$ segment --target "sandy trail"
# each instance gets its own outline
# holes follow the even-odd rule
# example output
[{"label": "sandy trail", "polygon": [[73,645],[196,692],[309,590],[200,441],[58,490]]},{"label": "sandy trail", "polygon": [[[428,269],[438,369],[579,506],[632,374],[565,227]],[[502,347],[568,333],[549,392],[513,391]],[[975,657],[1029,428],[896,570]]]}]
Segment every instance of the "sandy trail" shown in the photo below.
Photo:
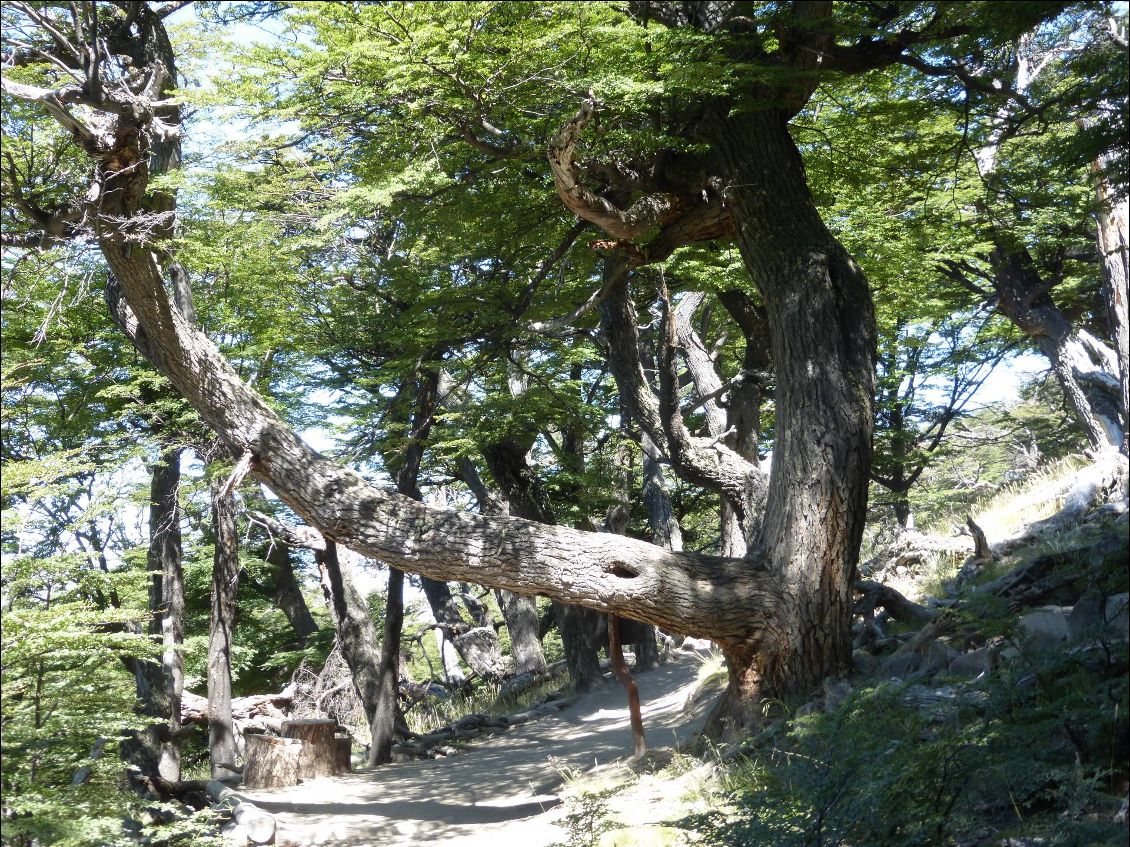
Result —
[{"label": "sandy trail", "polygon": [[[623,687],[611,680],[564,711],[480,741],[455,756],[444,759],[398,763],[341,777],[307,781],[293,788],[242,792],[279,818],[279,845],[348,845],[352,847],[444,844],[462,847],[542,847],[565,838],[565,831],[555,824],[563,815],[557,793],[565,774],[579,772],[629,757],[632,743]],[[703,709],[683,711],[702,661],[696,655],[678,654],[666,665],[637,677],[642,699],[646,735],[650,748],[669,746],[688,737],[701,726]]]}]

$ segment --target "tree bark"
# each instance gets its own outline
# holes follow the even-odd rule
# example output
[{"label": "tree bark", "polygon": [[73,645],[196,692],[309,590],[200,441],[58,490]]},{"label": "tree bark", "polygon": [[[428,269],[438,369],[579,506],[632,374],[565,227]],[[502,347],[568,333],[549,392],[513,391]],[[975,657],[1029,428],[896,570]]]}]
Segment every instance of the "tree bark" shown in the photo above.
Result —
[{"label": "tree bark", "polygon": [[326,538],[320,550],[315,548],[315,559],[318,564],[322,588],[334,622],[336,636],[359,697],[364,707],[367,720],[372,724],[380,697],[380,674],[378,660],[378,643],[367,603],[354,586],[350,566],[340,560],[336,543]]},{"label": "tree bark", "polygon": [[1130,211],[1126,197],[1118,198],[1116,192],[1104,180],[1102,162],[1096,159],[1092,164],[1092,178],[1095,186],[1096,202],[1095,214],[1097,235],[1109,321],[1119,368],[1123,438],[1120,452],[1130,456],[1130,338],[1130,322],[1128,284],[1130,277]]},{"label": "tree bark", "polygon": [[318,627],[311,614],[297,579],[289,546],[273,539],[267,548],[265,559],[270,565],[273,579],[274,597],[276,603],[286,616],[299,641],[305,643],[306,639],[317,631]]},{"label": "tree bark", "polygon": [[1031,338],[1048,359],[1064,394],[1092,447],[1096,449],[1121,449],[1125,434],[1125,414],[1120,414],[1121,392],[1118,357],[1108,348],[1084,330],[1075,330],[1053,300],[1031,257],[1025,248],[1010,248],[1001,242],[990,254],[989,260],[993,270],[993,286],[999,298],[997,308]]},{"label": "tree bark", "polygon": [[399,643],[403,625],[403,594],[404,572],[390,566],[380,656],[378,664],[378,695],[370,726],[372,738],[368,762],[371,767],[391,761],[391,749],[396,736],[398,720],[400,713],[398,705],[399,685]]},{"label": "tree bark", "polygon": [[[484,457],[492,476],[508,503],[511,515],[551,526],[557,525],[548,498],[525,458],[529,447],[512,441],[501,441],[483,447]],[[598,644],[602,641],[600,621],[590,610],[555,600],[553,606],[572,686],[579,691],[589,690],[603,679],[597,654]]]},{"label": "tree bark", "polygon": [[232,716],[231,657],[239,574],[238,540],[234,496],[226,488],[224,479],[217,477],[212,480],[212,512],[215,547],[211,593],[211,611],[209,637],[207,690],[209,714],[209,749],[212,778],[222,779],[234,775],[223,765],[236,762],[237,747]]},{"label": "tree bark", "polygon": [[150,540],[147,556],[149,583],[150,635],[161,640],[162,656],[160,665],[148,660],[134,659],[128,662],[134,674],[140,713],[164,722],[135,732],[121,746],[122,759],[139,767],[144,774],[154,774],[169,782],[179,782],[181,773],[179,747],[175,734],[181,723],[181,699],[183,688],[184,593],[179,500],[180,448],[168,448],[162,452],[151,470],[149,525]]},{"label": "tree bark", "polygon": [[763,552],[783,595],[770,624],[747,638],[720,641],[731,671],[727,694],[710,718],[708,730],[724,737],[757,718],[750,711],[761,696],[808,695],[825,677],[850,667],[852,590],[865,517],[873,414],[875,326],[870,294],[864,274],[822,223],[806,183],[803,164],[782,115],[768,110],[729,115],[720,109],[706,125],[727,179],[727,192],[737,225],[737,240],[742,259],[765,304],[776,376],[777,435],[764,522],[754,550]]}]

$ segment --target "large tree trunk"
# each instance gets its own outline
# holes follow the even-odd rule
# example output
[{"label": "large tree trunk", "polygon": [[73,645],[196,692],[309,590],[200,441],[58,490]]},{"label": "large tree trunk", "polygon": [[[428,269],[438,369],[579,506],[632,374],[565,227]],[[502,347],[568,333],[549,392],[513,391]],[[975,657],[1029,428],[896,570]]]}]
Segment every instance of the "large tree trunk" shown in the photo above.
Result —
[{"label": "large tree trunk", "polygon": [[801,157],[788,133],[785,117],[772,111],[755,111],[733,116],[716,115],[710,130],[726,176],[728,196],[738,229],[737,240],[743,261],[766,306],[776,373],[776,440],[764,523],[755,548],[766,552],[768,566],[782,593],[772,621],[745,638],[720,640],[731,670],[727,695],[711,717],[711,729],[723,736],[755,719],[754,707],[759,698],[809,694],[826,677],[850,667],[852,587],[865,517],[873,414],[875,328],[869,289],[864,274],[822,223],[808,189]]},{"label": "large tree trunk", "polygon": [[212,479],[212,512],[215,547],[212,579],[207,681],[209,748],[212,778],[221,779],[234,775],[222,765],[236,762],[237,747],[231,709],[231,658],[239,574],[238,539],[234,497],[221,477]]}]

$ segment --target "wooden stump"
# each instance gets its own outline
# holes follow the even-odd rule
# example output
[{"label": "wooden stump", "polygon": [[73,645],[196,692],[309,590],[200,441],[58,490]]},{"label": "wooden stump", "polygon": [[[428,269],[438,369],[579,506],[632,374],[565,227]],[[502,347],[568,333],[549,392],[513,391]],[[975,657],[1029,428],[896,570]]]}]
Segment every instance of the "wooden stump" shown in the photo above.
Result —
[{"label": "wooden stump", "polygon": [[245,738],[247,753],[246,763],[243,776],[243,784],[248,788],[270,788],[297,785],[300,777],[300,759],[304,746],[301,740],[290,738],[283,738],[249,733]]},{"label": "wooden stump", "polygon": [[335,755],[334,774],[349,773],[352,771],[352,743],[350,737],[335,736]]},{"label": "wooden stump", "polygon": [[284,721],[283,726],[283,735],[288,738],[301,740],[302,744],[298,767],[298,779],[305,779],[332,776],[335,772],[336,751],[335,734],[337,723],[334,719],[302,719]]}]

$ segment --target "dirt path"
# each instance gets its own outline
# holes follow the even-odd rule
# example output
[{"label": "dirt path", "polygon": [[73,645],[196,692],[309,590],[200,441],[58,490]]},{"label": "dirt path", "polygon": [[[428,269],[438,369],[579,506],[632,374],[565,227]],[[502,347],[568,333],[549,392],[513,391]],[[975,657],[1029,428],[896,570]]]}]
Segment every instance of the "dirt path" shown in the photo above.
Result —
[{"label": "dirt path", "polygon": [[[448,759],[400,763],[342,777],[308,781],[294,788],[242,792],[279,818],[279,845],[349,845],[353,847],[436,844],[464,847],[540,847],[564,839],[565,832],[554,823],[562,817],[557,794],[565,774],[581,772],[628,757],[632,748],[624,691],[618,683],[608,682],[564,711],[484,740]],[[679,654],[667,665],[638,677],[648,744],[654,748],[668,746],[691,735],[701,724],[703,708],[687,713],[683,708],[694,689],[700,659],[693,655]]]}]

